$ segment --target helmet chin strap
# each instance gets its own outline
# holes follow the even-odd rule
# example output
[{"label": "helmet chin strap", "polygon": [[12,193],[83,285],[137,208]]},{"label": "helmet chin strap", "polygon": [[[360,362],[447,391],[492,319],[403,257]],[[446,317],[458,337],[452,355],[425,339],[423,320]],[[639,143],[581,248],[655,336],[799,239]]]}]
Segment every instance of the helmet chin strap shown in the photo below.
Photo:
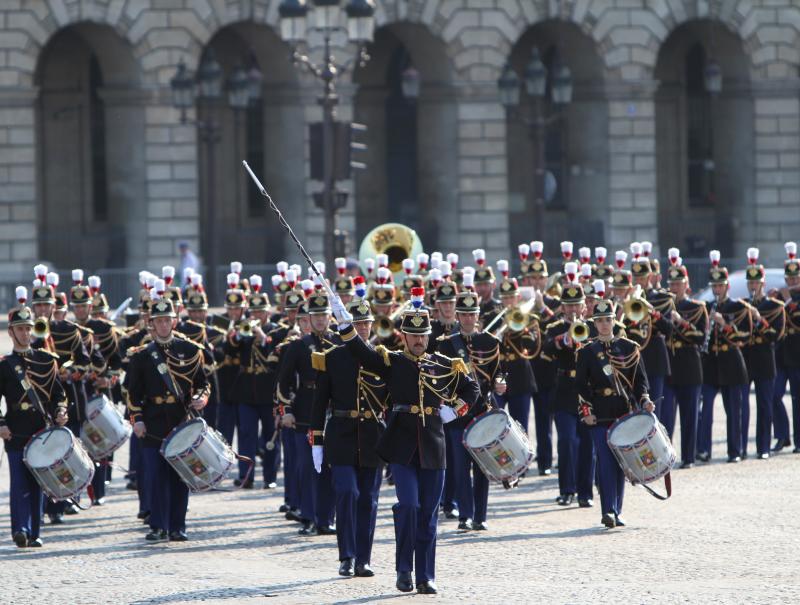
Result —
[{"label": "helmet chin strap", "polygon": [[23,346],[22,342],[18,338],[16,332],[11,325],[8,330],[13,342],[13,346],[14,350],[24,351],[31,348],[29,341],[27,346]]}]

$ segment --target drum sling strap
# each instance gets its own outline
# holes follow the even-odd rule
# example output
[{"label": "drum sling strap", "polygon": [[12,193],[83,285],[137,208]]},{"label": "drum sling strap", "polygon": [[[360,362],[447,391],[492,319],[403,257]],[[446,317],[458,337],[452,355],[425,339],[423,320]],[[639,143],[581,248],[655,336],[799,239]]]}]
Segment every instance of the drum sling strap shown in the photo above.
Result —
[{"label": "drum sling strap", "polygon": [[37,394],[33,386],[26,375],[24,367],[24,360],[19,356],[15,354],[16,357],[20,358],[20,363],[16,363],[10,364],[17,378],[24,393],[22,397],[27,396],[31,403],[43,416],[48,426],[53,423],[52,419],[46,411]]},{"label": "drum sling strap", "polygon": [[183,397],[183,392],[174,380],[169,371],[167,363],[159,346],[152,340],[147,346],[148,353],[154,362],[159,373],[168,390],[174,395],[178,401],[182,401]]},{"label": "drum sling strap", "polygon": [[641,484],[650,494],[660,500],[667,500],[671,495],[672,491],[671,480],[671,476],[669,472],[664,476],[664,480],[666,491],[666,496],[660,494],[655,491],[646,484]]}]

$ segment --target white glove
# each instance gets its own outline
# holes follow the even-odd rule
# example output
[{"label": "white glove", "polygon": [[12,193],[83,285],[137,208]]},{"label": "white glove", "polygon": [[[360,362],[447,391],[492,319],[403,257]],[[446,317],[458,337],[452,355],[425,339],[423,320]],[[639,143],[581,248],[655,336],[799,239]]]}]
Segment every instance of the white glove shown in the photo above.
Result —
[{"label": "white glove", "polygon": [[319,445],[312,445],[312,456],[314,467],[317,473],[321,473],[322,469],[323,457],[323,446]]},{"label": "white glove", "polygon": [[331,303],[332,313],[340,327],[345,326],[349,326],[353,319],[353,316],[346,309],[340,298],[336,296]]},{"label": "white glove", "polygon": [[440,417],[445,424],[450,422],[454,420],[458,417],[454,409],[450,406],[442,405],[440,408]]}]

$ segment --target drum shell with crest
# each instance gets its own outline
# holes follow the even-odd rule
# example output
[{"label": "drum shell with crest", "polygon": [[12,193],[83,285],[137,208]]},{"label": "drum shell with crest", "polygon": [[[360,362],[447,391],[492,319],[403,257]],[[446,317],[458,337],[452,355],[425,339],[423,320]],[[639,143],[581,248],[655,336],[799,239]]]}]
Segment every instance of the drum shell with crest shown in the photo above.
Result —
[{"label": "drum shell with crest", "polygon": [[175,427],[164,441],[160,449],[161,454],[192,492],[210,491],[223,480],[236,461],[236,455],[218,432],[207,425],[203,418],[194,418]]},{"label": "drum shell with crest", "polygon": [[51,427],[43,430],[33,436],[24,448],[23,461],[42,489],[52,500],[65,500],[79,495],[91,482],[94,475],[95,467],[84,447],[71,431],[65,427]]},{"label": "drum shell with crest", "polygon": [[665,429],[654,414],[642,410],[638,410],[621,417],[612,424],[607,433],[607,443],[628,479],[634,484],[639,483],[646,484],[657,480],[669,473],[676,463],[676,454]]},{"label": "drum shell with crest", "polygon": [[81,427],[80,439],[93,460],[98,461],[108,457],[128,440],[132,431],[130,423],[125,421],[122,415],[116,408],[109,398],[104,395],[100,395],[88,401],[85,407],[86,415]]},{"label": "drum shell with crest", "polygon": [[526,434],[522,428],[505,410],[493,409],[475,418],[465,429],[463,437],[463,445],[487,477],[492,481],[499,483],[507,482],[511,483],[521,477],[528,469],[535,457]]}]

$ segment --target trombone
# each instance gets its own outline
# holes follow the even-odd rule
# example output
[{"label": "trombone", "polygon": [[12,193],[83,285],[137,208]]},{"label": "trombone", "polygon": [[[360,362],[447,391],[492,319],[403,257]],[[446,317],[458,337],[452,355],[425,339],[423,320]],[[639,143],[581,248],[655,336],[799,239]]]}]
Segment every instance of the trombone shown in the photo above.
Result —
[{"label": "trombone", "polygon": [[391,313],[388,315],[378,315],[375,319],[373,326],[374,335],[370,338],[370,343],[373,344],[378,340],[383,340],[391,337],[394,333],[396,319],[410,306],[411,301],[407,300]]},{"label": "trombone", "polygon": [[[518,333],[523,331],[530,324],[534,317],[531,311],[535,303],[535,297],[518,306],[505,309],[498,317],[502,317],[506,316],[502,325],[493,334],[496,338],[500,338],[507,329],[514,333]],[[497,318],[484,330],[485,333],[495,322]]]}]

